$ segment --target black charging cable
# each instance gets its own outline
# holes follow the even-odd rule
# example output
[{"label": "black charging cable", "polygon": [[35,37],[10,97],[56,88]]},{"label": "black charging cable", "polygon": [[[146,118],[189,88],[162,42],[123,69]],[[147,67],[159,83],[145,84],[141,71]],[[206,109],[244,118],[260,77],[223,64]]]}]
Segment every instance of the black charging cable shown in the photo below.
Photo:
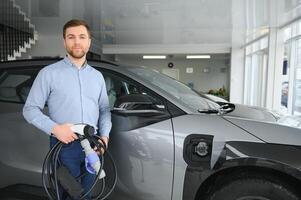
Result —
[{"label": "black charging cable", "polygon": [[[68,172],[67,168],[62,166],[59,160],[59,154],[62,148],[65,144],[59,141],[50,149],[45,158],[42,169],[42,180],[43,186],[50,200],[60,200],[60,189],[59,185],[63,186],[67,193],[73,197],[82,200],[86,198],[92,191],[100,179],[102,183],[102,187],[100,192],[90,199],[97,200],[103,200],[107,198],[113,191],[116,185],[117,181],[117,169],[115,163],[111,154],[106,148],[103,143],[98,142],[98,140],[103,140],[97,135],[88,135],[82,137],[82,139],[87,138],[92,145],[96,146],[98,151],[101,152],[101,148],[105,150],[106,157],[110,160],[114,173],[113,185],[109,186],[106,193],[104,193],[105,189],[105,182],[106,177],[99,179],[104,165],[104,155],[99,155],[101,165],[99,170],[91,187],[88,191],[83,194],[83,190],[80,183],[76,181],[74,177]],[[84,175],[83,173],[79,178]]]}]

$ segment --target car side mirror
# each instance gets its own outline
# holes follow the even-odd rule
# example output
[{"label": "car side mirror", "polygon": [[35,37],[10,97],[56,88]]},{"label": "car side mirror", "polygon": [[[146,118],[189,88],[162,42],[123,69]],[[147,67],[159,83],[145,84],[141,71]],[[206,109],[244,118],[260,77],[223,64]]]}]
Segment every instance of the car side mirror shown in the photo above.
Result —
[{"label": "car side mirror", "polygon": [[155,116],[162,115],[166,114],[164,105],[157,104],[153,101],[151,97],[145,94],[128,94],[130,95],[125,95],[117,99],[115,103],[113,108],[112,113],[119,115],[126,116],[137,116],[150,117]]}]

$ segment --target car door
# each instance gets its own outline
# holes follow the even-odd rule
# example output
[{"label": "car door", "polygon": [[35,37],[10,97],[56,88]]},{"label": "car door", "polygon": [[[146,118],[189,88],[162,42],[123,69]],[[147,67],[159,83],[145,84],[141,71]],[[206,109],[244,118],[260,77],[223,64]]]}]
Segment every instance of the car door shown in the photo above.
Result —
[{"label": "car door", "polygon": [[18,184],[41,185],[41,171],[43,160],[48,150],[49,145],[48,138],[46,135],[26,122],[22,114],[22,110],[26,99],[32,84],[38,72],[41,68],[38,66],[27,68],[23,66],[19,68],[2,68],[0,71],[0,132],[1,136],[0,145],[0,188],[10,185]]},{"label": "car door", "polygon": [[143,94],[150,97],[164,108],[164,114],[156,117],[147,117],[131,115],[132,116],[120,116],[112,113],[112,121],[113,125],[110,137],[110,142],[109,149],[113,155],[115,162],[117,166],[118,178],[117,186],[112,196],[112,199],[142,199],[146,200],[150,199],[171,200],[173,179],[174,149],[172,125],[171,118],[166,105],[166,101],[161,97],[137,82],[119,73],[107,70],[102,70],[106,82],[108,95],[111,107],[113,109],[115,101],[124,95],[131,94]]}]

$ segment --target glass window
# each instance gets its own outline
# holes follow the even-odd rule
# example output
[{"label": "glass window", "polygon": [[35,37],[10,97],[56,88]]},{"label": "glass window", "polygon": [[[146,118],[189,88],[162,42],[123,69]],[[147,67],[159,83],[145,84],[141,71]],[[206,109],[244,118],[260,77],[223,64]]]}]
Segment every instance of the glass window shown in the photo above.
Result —
[{"label": "glass window", "polygon": [[155,104],[160,105],[164,105],[163,101],[160,97],[149,90],[143,86],[133,81],[115,73],[104,70],[103,69],[102,73],[104,77],[106,85],[107,92],[111,109],[113,109],[116,100],[124,95],[133,94],[139,94],[148,95],[153,102]]},{"label": "glass window", "polygon": [[291,38],[291,29],[293,28],[289,27],[285,29],[284,32],[284,41],[286,41]]},{"label": "glass window", "polygon": [[251,63],[251,56],[247,56],[246,59],[245,66],[245,70],[244,77],[245,75],[244,84],[244,104],[250,104],[250,92],[248,91],[251,91],[251,80],[250,82],[251,76],[251,68],[252,70]]},{"label": "glass window", "polygon": [[268,43],[268,39],[269,38],[265,37],[251,44],[246,47],[246,54],[244,80],[244,103],[250,105],[256,106],[260,106],[264,107],[265,105],[266,94],[267,80],[267,71],[268,57],[267,53]]},{"label": "glass window", "polygon": [[296,65],[300,65],[301,63],[301,41],[299,38],[296,42]]},{"label": "glass window", "polygon": [[3,70],[0,76],[0,101],[23,103],[25,102],[33,82],[38,72],[38,70],[37,69],[33,70],[27,70],[23,69],[18,70],[15,69],[11,70]]},{"label": "glass window", "polygon": [[174,79],[162,74],[157,71],[145,68],[134,68],[134,67],[130,69],[132,73],[133,73],[137,75],[154,86],[162,89],[170,95],[182,102],[182,103],[195,110],[202,110],[215,109],[220,108],[218,104],[203,97],[192,89],[186,85]]},{"label": "glass window", "polygon": [[301,32],[301,21],[294,23],[284,29],[284,40],[285,42],[284,47],[283,64],[283,68],[281,76],[282,85],[281,90],[281,107],[280,111],[284,114],[295,115],[301,115],[301,38],[300,40]]},{"label": "glass window", "polygon": [[295,72],[294,90],[293,103],[293,114],[296,115],[301,115],[301,67],[298,67]]},{"label": "glass window", "polygon": [[[171,117],[170,113],[179,114],[184,114],[178,112],[178,109],[174,110],[167,110],[167,106],[168,102],[163,98],[143,85],[119,73],[108,70],[96,68],[101,71],[104,77],[106,84],[107,91],[111,110],[115,107],[116,103],[121,102],[117,100],[125,95],[136,94],[141,94],[146,96],[152,103],[151,105],[141,105],[134,108],[139,109],[145,110],[152,109],[160,110],[160,115],[153,116],[134,114],[127,116],[120,115],[112,113],[112,117],[113,129],[125,131],[131,130],[150,125],[170,118]],[[118,126],[114,126],[114,124],[118,124]]]},{"label": "glass window", "polygon": [[285,44],[284,47],[284,56],[282,69],[281,80],[281,103],[280,112],[284,114],[287,113],[288,113],[288,107],[289,89],[289,83],[290,65],[289,61],[290,49],[290,44]]},{"label": "glass window", "polygon": [[254,54],[252,57],[252,64],[251,75],[251,88],[250,93],[251,105],[257,105],[258,86],[258,70],[259,58],[257,54]]}]

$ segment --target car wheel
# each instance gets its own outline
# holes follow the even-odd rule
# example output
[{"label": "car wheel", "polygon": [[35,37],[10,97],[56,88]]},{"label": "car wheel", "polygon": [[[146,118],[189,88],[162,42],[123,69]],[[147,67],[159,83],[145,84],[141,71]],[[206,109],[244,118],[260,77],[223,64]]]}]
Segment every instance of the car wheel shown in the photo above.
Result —
[{"label": "car wheel", "polygon": [[212,191],[207,200],[299,200],[300,198],[291,190],[284,184],[281,183],[281,182],[274,180],[255,177],[248,177],[246,178],[242,178],[220,185]]}]

